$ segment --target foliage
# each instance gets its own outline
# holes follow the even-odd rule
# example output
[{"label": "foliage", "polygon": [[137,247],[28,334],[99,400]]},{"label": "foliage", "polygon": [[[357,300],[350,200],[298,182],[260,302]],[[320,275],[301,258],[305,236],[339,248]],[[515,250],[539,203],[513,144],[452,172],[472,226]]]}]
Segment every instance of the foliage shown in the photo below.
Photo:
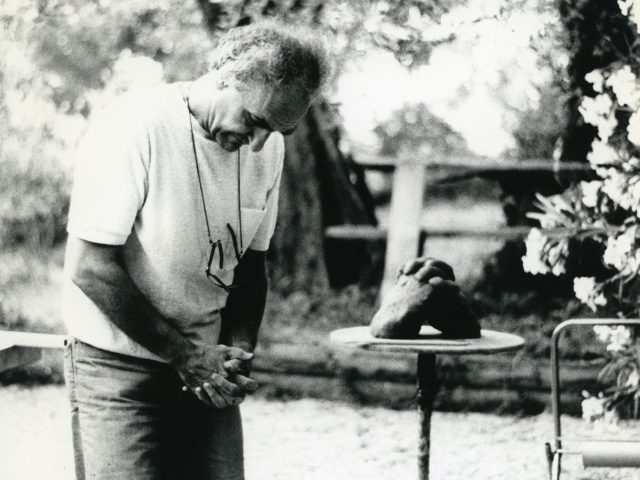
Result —
[{"label": "foliage", "polygon": [[365,52],[373,45],[391,50],[407,65],[426,60],[430,51],[442,39],[424,38],[420,34],[427,24],[432,26],[454,4],[449,0],[434,2],[343,2],[339,1],[269,2],[244,1],[222,2],[183,2],[178,0],[117,2],[87,2],[80,0],[47,0],[35,3],[3,0],[0,6],[0,51],[2,66],[0,77],[0,136],[5,140],[0,147],[3,198],[0,207],[0,243],[28,243],[52,244],[64,238],[72,162],[70,153],[85,127],[87,117],[113,93],[103,91],[117,73],[116,67],[128,55],[134,58],[144,57],[162,64],[164,78],[169,81],[191,78],[205,70],[218,33],[229,28],[263,16],[282,16],[295,23],[319,25],[332,32],[337,58],[348,58],[348,52]]},{"label": "foliage", "polygon": [[609,386],[604,392],[600,392],[597,396],[592,396],[587,392],[583,392],[585,399],[582,404],[583,416],[587,421],[596,421],[602,419],[609,421],[616,421],[621,416],[626,417],[639,418],[640,410],[640,344],[634,340],[631,328],[620,326],[614,327],[598,326],[593,328],[600,340],[607,345],[608,363],[601,371],[599,375],[599,382]]},{"label": "foliage", "polygon": [[437,158],[445,158],[451,156],[467,156],[471,155],[462,136],[454,130],[444,121],[432,113],[425,103],[417,103],[415,104],[406,104],[391,114],[390,117],[374,128],[374,132],[379,138],[381,145],[379,151],[382,155],[393,156],[401,154],[406,154],[427,156],[432,155]]},{"label": "foliage", "polygon": [[189,76],[191,71],[203,68],[211,41],[201,25],[201,14],[194,3],[190,7],[179,1],[118,3],[51,0],[37,3],[3,1],[0,13],[0,111],[0,191],[0,245],[26,244],[51,245],[64,239],[73,161],[71,153],[84,129],[88,115],[114,95],[155,69],[154,79],[158,77],[156,59],[164,61],[164,71],[168,77]]},{"label": "foliage", "polygon": [[68,188],[69,177],[64,168],[64,154],[73,142],[81,123],[77,117],[62,114],[51,97],[53,79],[39,74],[37,65],[32,61],[29,50],[25,50],[24,40],[27,32],[23,18],[2,21],[8,28],[0,30],[0,108],[0,137],[4,139],[0,144],[0,192],[0,245],[12,242],[51,244],[61,237],[66,214],[67,198],[65,193]]},{"label": "foliage", "polygon": [[[575,296],[599,316],[623,317],[640,317],[640,246],[637,240],[640,220],[640,81],[637,76],[640,71],[640,42],[636,31],[634,36],[628,38],[628,50],[624,56],[587,73],[585,77],[595,95],[583,97],[578,109],[585,122],[595,127],[597,134],[586,158],[598,176],[596,180],[574,184],[563,193],[547,198],[538,196],[538,211],[529,215],[538,221],[543,230],[533,229],[527,240],[527,252],[523,259],[524,269],[532,273],[569,274],[573,279]],[[588,398],[585,408],[590,411],[598,400],[608,409],[622,412],[633,401],[636,416],[640,398],[638,333],[620,327],[616,330],[598,329],[599,333],[609,345],[610,361],[601,374],[601,381],[614,384],[597,399]],[[640,1],[620,0],[621,19],[627,17],[630,25],[637,29],[640,25]],[[575,256],[575,247],[587,242],[596,245],[597,263],[571,261]],[[551,235],[550,230],[561,228],[560,235]]]},{"label": "foliage", "polygon": [[426,63],[434,47],[452,40],[455,36],[455,28],[442,28],[440,21],[444,15],[465,2],[453,0],[426,1],[422,0],[376,0],[364,2],[352,2],[341,0],[305,0],[294,2],[278,0],[268,2],[252,0],[219,1],[199,0],[210,30],[221,31],[239,25],[243,25],[264,17],[277,17],[296,24],[311,25],[331,32],[334,40],[332,44],[337,62],[341,63],[373,48],[380,48],[390,51],[403,65],[412,66]]}]

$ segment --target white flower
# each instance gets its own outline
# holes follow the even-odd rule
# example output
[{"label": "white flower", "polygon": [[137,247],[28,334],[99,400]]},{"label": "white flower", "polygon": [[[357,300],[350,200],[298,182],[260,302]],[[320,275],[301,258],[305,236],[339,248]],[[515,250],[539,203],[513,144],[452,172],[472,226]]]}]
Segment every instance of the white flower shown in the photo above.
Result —
[{"label": "white flower", "polygon": [[616,352],[626,350],[631,344],[631,329],[627,327],[618,325],[616,326],[605,326],[602,325],[598,326],[594,326],[593,329],[601,343],[607,343],[607,351]]},{"label": "white flower", "polygon": [[585,75],[585,79],[588,83],[592,84],[594,91],[601,93],[603,92],[604,78],[600,70],[593,70]]},{"label": "white flower", "polygon": [[629,141],[638,147],[640,147],[640,111],[635,111],[631,116],[627,128],[627,134]]},{"label": "white flower", "polygon": [[624,66],[611,74],[607,79],[605,83],[612,88],[620,105],[624,106],[628,106],[634,109],[640,107],[640,86],[638,83],[636,75],[632,72],[629,65],[624,65]]},{"label": "white flower", "polygon": [[622,14],[626,16],[629,14],[629,10],[630,10],[633,4],[634,0],[618,0],[618,2],[617,2]]},{"label": "white flower", "polygon": [[549,273],[550,269],[543,260],[543,252],[548,241],[547,237],[543,235],[539,229],[532,228],[529,233],[526,240],[526,254],[522,258],[523,270],[532,274],[544,274]]},{"label": "white flower", "polygon": [[608,343],[610,336],[611,338],[612,332],[612,327],[611,327],[604,325],[597,325],[593,327],[593,330],[596,335],[597,336],[599,341],[603,343]]},{"label": "white flower", "polygon": [[575,296],[585,304],[589,298],[592,294],[595,288],[596,283],[594,277],[576,277],[573,281],[573,285]]},{"label": "white flower", "polygon": [[616,150],[603,141],[596,139],[592,144],[592,150],[587,156],[588,161],[595,166],[599,166],[613,164],[617,163],[619,160],[619,156]]},{"label": "white flower", "polygon": [[546,236],[538,229],[532,228],[529,233],[526,240],[526,254],[521,258],[524,271],[534,274],[544,274],[551,273],[558,276],[566,272],[565,266],[565,262],[568,251],[568,240],[564,239],[560,240],[553,240]]},{"label": "white flower", "polygon": [[627,177],[620,172],[612,168],[606,170],[606,177],[603,182],[602,191],[615,203],[619,205],[623,208],[630,208],[631,204],[628,190]]},{"label": "white flower", "polygon": [[605,414],[605,405],[606,399],[602,398],[594,397],[588,397],[582,401],[581,405],[582,409],[582,416],[586,421],[591,422],[603,418]]},{"label": "white flower", "polygon": [[608,265],[612,266],[620,272],[628,274],[634,272],[637,267],[636,255],[631,253],[635,246],[635,242],[636,226],[628,229],[620,235],[616,236],[610,236],[607,241],[607,246],[603,256],[603,262]]},{"label": "white flower", "polygon": [[603,185],[602,181],[592,181],[588,182],[582,181],[580,184],[580,188],[582,192],[582,201],[585,206],[593,208],[597,207],[598,201],[598,196],[599,192]]},{"label": "white flower", "polygon": [[640,6],[637,0],[618,0],[618,4],[621,11],[623,15],[628,16],[632,22],[636,24],[636,28],[640,26]]},{"label": "white flower", "polygon": [[585,120],[590,124],[595,125],[599,117],[607,115],[610,113],[613,106],[613,102],[609,95],[603,93],[593,97],[584,97],[579,108],[579,110]]},{"label": "white flower", "polygon": [[607,351],[614,352],[618,352],[626,350],[630,346],[631,338],[631,330],[627,327],[621,326],[612,327],[612,330],[607,347]]},{"label": "white flower", "polygon": [[575,295],[580,301],[588,306],[591,310],[595,312],[598,306],[605,306],[607,303],[606,297],[596,289],[597,285],[594,277],[575,277],[573,286]]},{"label": "white flower", "polygon": [[565,273],[566,273],[565,263],[561,260],[554,263],[552,269],[551,268],[551,273],[556,276],[559,276]]},{"label": "white flower", "polygon": [[607,304],[607,300],[603,293],[599,293],[598,295],[593,298],[591,308],[594,312],[596,311],[598,306],[606,306]]},{"label": "white flower", "polygon": [[584,97],[579,107],[579,111],[586,122],[598,128],[598,135],[602,141],[606,142],[612,134],[617,125],[617,121],[615,117],[615,112],[613,109],[613,102],[607,94],[602,93],[593,98],[589,97]]}]

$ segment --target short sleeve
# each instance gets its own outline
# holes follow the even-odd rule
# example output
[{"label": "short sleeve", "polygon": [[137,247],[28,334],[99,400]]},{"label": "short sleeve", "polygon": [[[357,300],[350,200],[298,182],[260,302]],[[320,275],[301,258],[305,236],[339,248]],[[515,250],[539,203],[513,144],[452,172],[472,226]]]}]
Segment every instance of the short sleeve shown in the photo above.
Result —
[{"label": "short sleeve", "polygon": [[279,139],[277,143],[276,152],[276,173],[274,181],[267,195],[264,217],[249,247],[253,250],[262,251],[268,250],[270,242],[275,230],[278,211],[278,203],[282,172],[284,161],[284,141],[281,135],[278,135]]},{"label": "short sleeve", "polygon": [[148,183],[148,145],[143,122],[135,121],[136,115],[129,111],[123,101],[117,102],[98,114],[80,143],[77,152],[67,231],[72,235],[90,242],[112,245],[121,245],[125,243],[132,229],[137,214],[144,204]]}]

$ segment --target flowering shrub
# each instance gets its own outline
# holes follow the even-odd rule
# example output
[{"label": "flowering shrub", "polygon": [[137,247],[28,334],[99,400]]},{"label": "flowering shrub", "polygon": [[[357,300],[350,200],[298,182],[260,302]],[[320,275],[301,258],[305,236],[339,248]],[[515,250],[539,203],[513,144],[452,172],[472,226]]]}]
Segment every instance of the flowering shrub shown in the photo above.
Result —
[{"label": "flowering shrub", "polygon": [[[586,158],[596,175],[595,179],[574,184],[561,194],[549,197],[538,196],[538,211],[530,213],[530,217],[539,221],[541,229],[532,229],[526,241],[527,252],[522,260],[524,270],[534,274],[566,274],[574,277],[574,291],[577,298],[597,315],[625,318],[640,318],[640,245],[637,239],[640,222],[640,77],[640,58],[633,50],[636,40],[627,55],[606,67],[589,72],[585,78],[592,86],[596,96],[583,98],[579,110],[585,122],[594,126],[598,133]],[[639,372],[640,368],[640,349],[636,332],[626,327],[595,327],[596,334],[607,346],[608,363],[600,373],[599,380],[610,387],[596,397],[585,393],[583,412],[586,419],[609,418],[629,410],[637,419],[640,400]],[[640,0],[618,0],[620,11],[636,29],[640,29]],[[579,250],[587,243],[600,259],[597,265],[589,264]]]},{"label": "flowering shrub", "polygon": [[607,345],[607,351],[610,360],[598,376],[601,383],[611,385],[608,389],[594,397],[587,392],[582,392],[585,399],[582,404],[583,418],[589,421],[596,421],[602,419],[609,421],[615,421],[622,414],[629,417],[637,418],[640,410],[640,345],[634,340],[632,330],[624,326],[595,326],[594,330],[599,339]]}]

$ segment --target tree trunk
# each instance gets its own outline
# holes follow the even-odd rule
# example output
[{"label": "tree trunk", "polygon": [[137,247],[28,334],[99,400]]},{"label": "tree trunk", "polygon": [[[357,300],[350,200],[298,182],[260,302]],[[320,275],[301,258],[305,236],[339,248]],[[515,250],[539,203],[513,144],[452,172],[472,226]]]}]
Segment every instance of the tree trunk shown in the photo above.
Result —
[{"label": "tree trunk", "polygon": [[337,129],[332,126],[331,114],[326,103],[321,103],[312,107],[293,135],[287,138],[285,160],[280,196],[278,225],[272,243],[270,255],[274,285],[281,290],[338,287],[375,277],[372,258],[376,253],[373,247],[362,241],[345,242],[336,240],[330,241],[324,239],[323,230],[330,225],[349,224],[376,224],[372,201],[363,179],[363,173],[337,149]]}]

